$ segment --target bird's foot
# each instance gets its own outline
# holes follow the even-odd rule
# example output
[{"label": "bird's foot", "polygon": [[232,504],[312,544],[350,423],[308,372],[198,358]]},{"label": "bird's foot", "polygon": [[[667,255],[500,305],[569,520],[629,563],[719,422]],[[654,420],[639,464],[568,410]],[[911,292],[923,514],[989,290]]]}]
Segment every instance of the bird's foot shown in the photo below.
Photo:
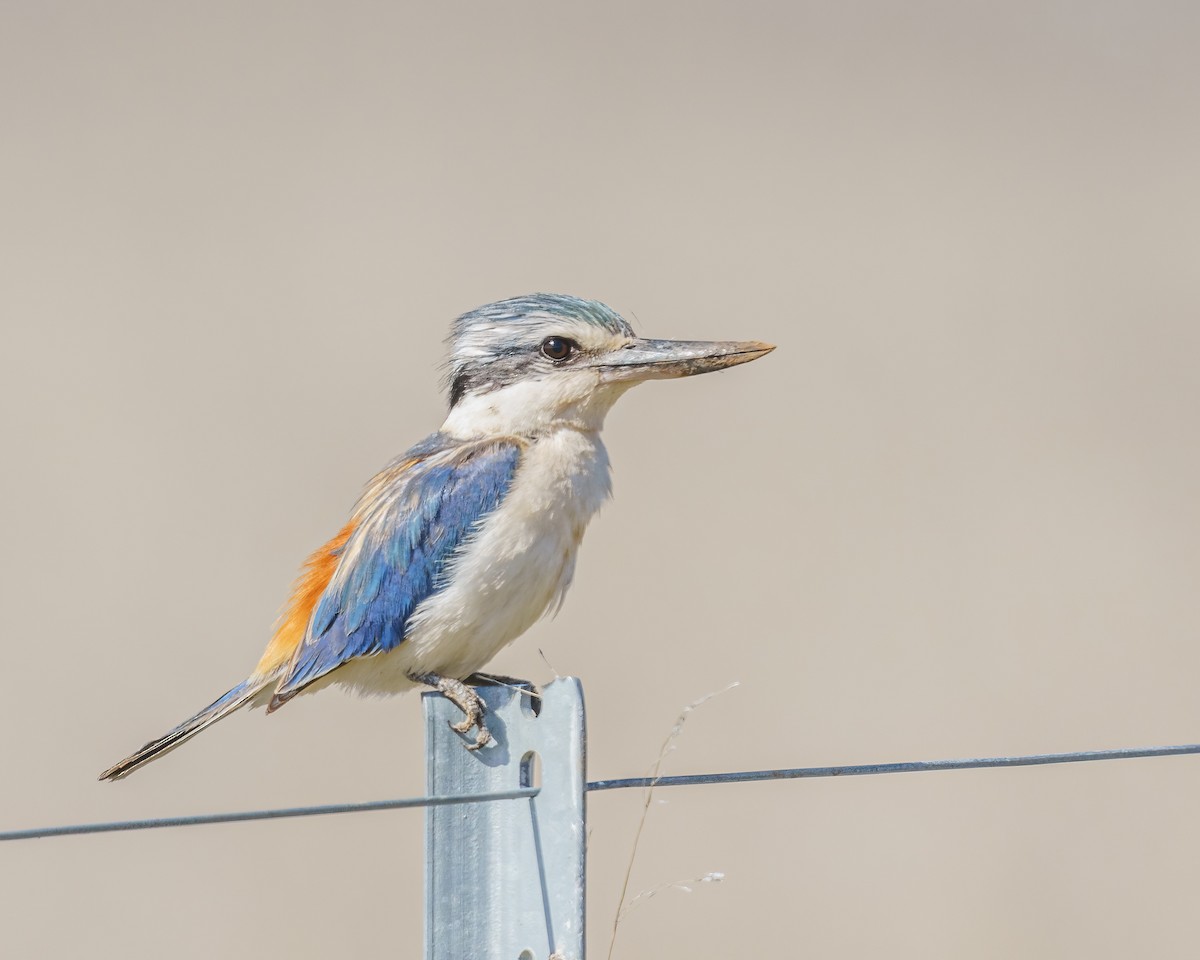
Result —
[{"label": "bird's foot", "polygon": [[459,680],[429,673],[408,675],[410,680],[432,687],[449,700],[463,712],[465,718],[458,723],[449,723],[450,728],[460,734],[467,734],[472,728],[476,728],[475,743],[466,745],[468,750],[475,751],[486,745],[493,738],[484,721],[486,707],[482,700],[472,687]]}]

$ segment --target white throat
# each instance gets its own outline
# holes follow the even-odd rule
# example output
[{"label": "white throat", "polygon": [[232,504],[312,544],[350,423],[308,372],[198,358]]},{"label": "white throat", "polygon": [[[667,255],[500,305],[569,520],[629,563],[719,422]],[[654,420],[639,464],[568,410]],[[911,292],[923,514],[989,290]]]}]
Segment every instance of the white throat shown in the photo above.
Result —
[{"label": "white throat", "polygon": [[618,398],[633,384],[629,382],[602,383],[596,371],[580,370],[524,381],[479,393],[466,394],[451,410],[441,428],[442,432],[459,439],[496,435],[512,435],[532,438],[562,429],[571,429],[588,433],[598,432],[602,428],[605,417]]}]

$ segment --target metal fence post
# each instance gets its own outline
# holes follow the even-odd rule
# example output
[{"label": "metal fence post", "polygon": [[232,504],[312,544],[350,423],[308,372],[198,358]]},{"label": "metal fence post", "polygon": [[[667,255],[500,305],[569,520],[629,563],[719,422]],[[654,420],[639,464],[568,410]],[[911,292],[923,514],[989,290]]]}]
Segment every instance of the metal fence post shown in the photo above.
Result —
[{"label": "metal fence post", "polygon": [[536,702],[523,690],[499,686],[477,687],[488,709],[487,723],[496,741],[477,751],[466,751],[463,738],[449,729],[447,722],[462,719],[459,710],[438,694],[424,694],[428,795],[481,794],[540,785],[537,797],[429,807],[426,814],[425,887],[425,958],[433,960],[584,960],[585,824],[586,779],[584,710],[581,685],[576,678],[560,678],[547,685]]}]

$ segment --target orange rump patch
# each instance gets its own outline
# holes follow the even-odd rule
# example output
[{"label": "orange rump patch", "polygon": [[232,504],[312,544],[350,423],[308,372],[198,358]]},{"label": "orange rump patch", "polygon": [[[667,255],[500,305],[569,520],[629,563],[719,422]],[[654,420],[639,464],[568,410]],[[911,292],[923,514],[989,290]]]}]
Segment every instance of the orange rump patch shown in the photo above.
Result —
[{"label": "orange rump patch", "polygon": [[309,621],[319,599],[329,583],[337,567],[339,555],[355,528],[353,519],[330,541],[310,555],[294,585],[288,604],[276,623],[274,634],[254,672],[259,675],[269,674],[288,662],[304,639]]}]

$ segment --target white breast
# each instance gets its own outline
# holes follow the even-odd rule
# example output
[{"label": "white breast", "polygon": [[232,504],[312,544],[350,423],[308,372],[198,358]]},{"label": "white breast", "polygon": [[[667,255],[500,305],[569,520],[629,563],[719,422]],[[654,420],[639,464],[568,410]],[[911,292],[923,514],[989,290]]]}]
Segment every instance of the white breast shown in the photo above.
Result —
[{"label": "white breast", "polygon": [[562,599],[573,577],[576,553],[588,522],[610,493],[609,462],[598,432],[565,428],[542,435],[527,447],[512,486],[501,505],[460,553],[446,587],[416,608],[405,641],[391,653],[347,663],[331,679],[364,692],[393,692],[411,686],[405,675],[430,672],[460,678],[483,668],[492,657]]}]

